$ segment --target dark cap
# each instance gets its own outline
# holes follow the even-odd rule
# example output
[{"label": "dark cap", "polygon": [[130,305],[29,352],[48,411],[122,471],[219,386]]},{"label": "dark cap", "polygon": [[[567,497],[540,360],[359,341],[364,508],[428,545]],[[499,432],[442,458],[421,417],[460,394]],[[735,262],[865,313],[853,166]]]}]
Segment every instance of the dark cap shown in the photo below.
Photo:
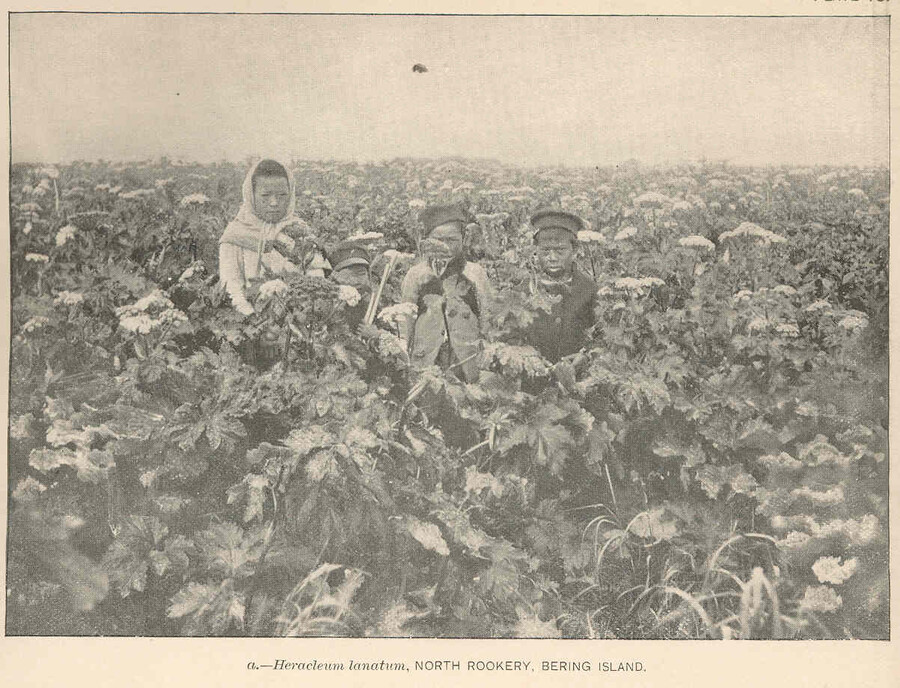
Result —
[{"label": "dark cap", "polygon": [[426,235],[431,233],[435,228],[443,224],[451,222],[460,222],[464,226],[472,220],[471,216],[461,207],[457,205],[440,205],[427,207],[420,212],[419,219],[426,231]]},{"label": "dark cap", "polygon": [[578,232],[584,229],[584,223],[577,215],[559,210],[551,209],[541,209],[532,215],[530,222],[534,230],[533,237],[534,239],[541,230],[554,228],[563,230],[570,233],[577,238]]},{"label": "dark cap", "polygon": [[353,265],[364,265],[368,267],[371,261],[369,252],[357,242],[345,241],[337,245],[329,254],[329,261],[334,272]]}]

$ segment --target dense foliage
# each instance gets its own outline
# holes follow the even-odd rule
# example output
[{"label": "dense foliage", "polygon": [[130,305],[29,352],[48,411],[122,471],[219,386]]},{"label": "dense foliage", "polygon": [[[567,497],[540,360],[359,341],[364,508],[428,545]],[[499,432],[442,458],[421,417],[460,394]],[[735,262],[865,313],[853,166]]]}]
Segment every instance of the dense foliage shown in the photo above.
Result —
[{"label": "dense foliage", "polygon": [[[390,308],[360,333],[345,321],[354,294],[323,279],[291,275],[252,288],[257,313],[245,319],[230,308],[216,277],[216,239],[239,205],[243,167],[228,165],[78,163],[62,167],[16,166],[11,181],[12,346],[9,448],[8,634],[495,636],[621,638],[883,638],[888,636],[887,427],[888,173],[879,169],[743,169],[706,163],[676,168],[516,169],[484,161],[396,161],[375,165],[297,162],[295,170],[306,251],[358,233],[381,233],[373,248],[412,253],[416,211],[427,203],[458,201],[477,215],[467,250],[485,266],[496,290],[479,383],[465,385],[451,370],[411,370]],[[589,347],[553,366],[527,345],[523,333],[536,312],[551,305],[528,291],[535,270],[526,217],[542,204],[558,204],[590,221],[580,238],[580,266],[596,279],[601,301]],[[396,302],[404,262],[389,278],[381,308]],[[372,266],[377,280],[387,258]]]}]

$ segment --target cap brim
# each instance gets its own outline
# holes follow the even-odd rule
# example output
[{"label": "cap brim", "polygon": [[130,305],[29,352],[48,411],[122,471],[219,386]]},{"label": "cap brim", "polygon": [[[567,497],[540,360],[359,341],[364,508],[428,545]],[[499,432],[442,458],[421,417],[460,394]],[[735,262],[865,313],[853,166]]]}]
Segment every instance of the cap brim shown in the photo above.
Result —
[{"label": "cap brim", "polygon": [[338,271],[347,267],[358,265],[362,265],[367,267],[371,264],[364,259],[360,257],[352,257],[354,258],[349,258],[339,263],[332,268],[333,271]]}]

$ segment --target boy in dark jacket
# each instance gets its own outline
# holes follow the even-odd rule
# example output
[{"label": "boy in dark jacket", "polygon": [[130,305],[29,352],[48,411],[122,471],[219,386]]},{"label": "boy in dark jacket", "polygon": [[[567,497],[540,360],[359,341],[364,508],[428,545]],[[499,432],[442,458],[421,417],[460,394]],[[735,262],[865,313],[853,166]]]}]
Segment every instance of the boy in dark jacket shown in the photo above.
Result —
[{"label": "boy in dark jacket", "polygon": [[595,323],[595,309],[598,287],[594,281],[575,267],[574,263],[576,252],[578,232],[584,228],[584,224],[578,216],[561,211],[548,209],[539,211],[532,216],[531,224],[534,229],[533,239],[536,246],[537,263],[539,270],[537,288],[552,296],[562,296],[560,300],[554,304],[550,313],[541,310],[528,329],[526,336],[528,343],[538,349],[545,358],[554,363],[564,357],[577,352],[586,344],[588,333]]}]

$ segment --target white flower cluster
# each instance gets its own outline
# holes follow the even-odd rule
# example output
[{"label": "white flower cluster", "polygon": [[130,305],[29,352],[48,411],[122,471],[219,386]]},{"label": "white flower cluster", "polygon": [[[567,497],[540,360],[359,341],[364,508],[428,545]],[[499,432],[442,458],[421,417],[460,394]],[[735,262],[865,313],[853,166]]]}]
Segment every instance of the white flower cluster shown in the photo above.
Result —
[{"label": "white flower cluster", "polygon": [[361,296],[359,292],[355,287],[348,285],[340,285],[338,291],[338,298],[348,306],[352,307],[357,305],[361,301]]},{"label": "white flower cluster", "polygon": [[637,232],[637,228],[633,226],[626,226],[617,232],[613,239],[616,241],[621,241],[635,236]]},{"label": "white flower cluster", "polygon": [[32,253],[28,253],[25,257],[26,262],[36,262],[45,263],[49,262],[49,257],[43,254]]},{"label": "white flower cluster", "polygon": [[800,610],[803,612],[830,612],[835,611],[842,606],[842,599],[833,589],[824,585],[819,586],[807,586],[804,596],[800,603]]},{"label": "white flower cluster", "polygon": [[12,494],[12,498],[18,502],[27,502],[35,500],[37,495],[43,492],[48,488],[31,476],[27,477],[19,481],[15,489]]},{"label": "white flower cluster", "polygon": [[604,236],[599,232],[591,230],[582,230],[577,233],[577,240],[583,243],[593,243],[600,244],[605,243],[606,240]]},{"label": "white flower cluster", "polygon": [[842,564],[839,557],[830,556],[821,557],[812,565],[812,569],[820,583],[828,583],[839,585],[843,583],[847,580],[855,573],[858,568],[858,559],[854,557],[848,560]]},{"label": "white flower cluster", "polygon": [[719,240],[722,241],[733,238],[751,238],[758,244],[767,246],[776,243],[784,243],[788,240],[784,237],[761,227],[751,222],[743,222],[735,229],[723,232],[719,236]]},{"label": "white flower cluster", "polygon": [[409,208],[423,208],[426,206],[426,202],[421,199],[411,199],[408,203]]},{"label": "white flower cluster", "polygon": [[204,193],[195,193],[183,197],[180,202],[181,207],[186,207],[192,205],[206,205],[210,200]]},{"label": "white flower cluster", "polygon": [[537,350],[530,346],[521,346],[509,345],[498,342],[492,342],[485,345],[484,350],[484,359],[489,362],[495,361],[505,368],[517,374],[524,374],[530,377],[548,375],[550,370],[548,365]]},{"label": "white flower cluster", "polygon": [[804,465],[799,461],[786,452],[782,452],[777,455],[766,455],[760,456],[757,460],[769,469],[792,470],[797,470]]},{"label": "white flower cluster", "polygon": [[781,335],[790,338],[796,338],[800,336],[800,332],[798,326],[794,324],[787,323],[783,323],[776,326],[776,332]]},{"label": "white flower cluster", "polygon": [[752,319],[747,326],[747,331],[751,333],[757,331],[766,331],[774,322],[764,316],[759,316]]},{"label": "white flower cluster", "polygon": [[[782,539],[777,541],[777,546],[781,549],[792,549],[799,548],[803,546],[812,539],[812,536],[807,533],[799,531],[791,531]],[[773,526],[775,520],[773,518]]]},{"label": "white flower cluster", "polygon": [[845,468],[849,467],[852,461],[852,457],[845,455],[838,450],[835,446],[828,442],[828,438],[822,434],[817,434],[814,439],[807,443],[800,446],[799,458],[808,463],[816,465],[832,465]]},{"label": "white flower cluster", "polygon": [[853,545],[867,545],[879,535],[881,530],[878,518],[872,514],[867,514],[859,520],[851,519],[844,520],[836,519],[820,525],[813,520],[809,525],[814,537],[824,538],[841,535],[847,538]]},{"label": "white flower cluster", "polygon": [[396,357],[403,359],[408,355],[405,342],[399,337],[387,332],[379,331],[378,350],[382,355]]},{"label": "white flower cluster", "polygon": [[49,323],[49,319],[42,316],[36,316],[29,319],[22,327],[22,332],[29,333],[41,328]]},{"label": "white flower cluster", "polygon": [[697,235],[692,235],[680,238],[678,242],[680,246],[685,247],[699,248],[709,250],[715,249],[715,244],[707,238]]},{"label": "white flower cluster", "polygon": [[357,242],[362,242],[373,241],[381,239],[384,237],[383,233],[377,232],[365,232],[367,233],[352,235],[347,237],[346,241]]},{"label": "white flower cluster", "polygon": [[120,194],[120,198],[131,200],[150,197],[156,194],[156,189],[137,189]]},{"label": "white flower cluster", "polygon": [[174,184],[174,179],[170,178],[165,178],[167,179],[162,179],[156,180],[155,185],[157,189],[162,189],[170,185]]},{"label": "white flower cluster", "polygon": [[795,288],[788,285],[782,285],[784,284],[775,286],[771,290],[772,292],[787,296],[792,296],[797,294],[797,290]]},{"label": "white flower cluster", "polygon": [[659,208],[673,203],[672,199],[660,193],[650,191],[636,197],[633,202],[636,207],[653,208]]},{"label": "white flower cluster", "polygon": [[159,309],[172,308],[173,304],[160,289],[156,289],[140,299],[132,305],[122,307],[116,312],[128,310],[139,312],[144,312],[154,308]]},{"label": "white flower cluster", "polygon": [[54,303],[63,305],[72,306],[80,304],[84,301],[84,295],[78,292],[66,291],[60,291],[55,298]]},{"label": "white flower cluster", "polygon": [[788,285],[779,285],[773,288],[765,287],[761,287],[755,291],[743,289],[736,293],[732,297],[735,301],[744,302],[749,301],[755,297],[765,297],[770,294],[777,294],[781,296],[792,296],[797,294],[796,289]]},{"label": "white flower cluster", "polygon": [[75,237],[77,230],[73,225],[66,225],[60,229],[57,233],[55,241],[57,246],[60,247],[66,244],[71,239]]},{"label": "white flower cluster", "polygon": [[121,329],[138,334],[147,334],[151,332],[156,325],[154,320],[148,314],[139,314],[135,315],[120,317],[119,326]]},{"label": "white flower cluster", "polygon": [[832,309],[832,305],[826,300],[822,300],[820,299],[807,306],[804,310],[807,312],[829,311]]},{"label": "white flower cluster", "polygon": [[845,496],[843,488],[838,485],[826,491],[817,491],[805,486],[792,490],[791,495],[796,498],[805,498],[814,503],[820,505],[833,505],[838,504],[844,501]]},{"label": "white flower cluster", "polygon": [[868,326],[868,318],[864,313],[857,311],[852,311],[837,323],[841,328],[849,332],[854,333],[858,332],[864,329]]},{"label": "white flower cluster", "polygon": [[644,277],[640,278],[628,277],[624,277],[613,280],[612,288],[607,286],[601,287],[598,291],[598,295],[605,296],[612,294],[615,290],[624,291],[634,294],[641,294],[655,287],[664,285],[664,281],[655,277]]},{"label": "white flower cluster", "polygon": [[288,286],[282,279],[274,279],[266,282],[261,285],[258,293],[261,298],[270,298],[276,295],[282,295],[288,291]]},{"label": "white flower cluster", "polygon": [[482,226],[501,223],[509,217],[508,213],[502,212],[495,213],[482,213],[476,214],[475,218],[478,224]]},{"label": "white flower cluster", "polygon": [[[159,327],[167,325],[177,325],[187,322],[188,318],[184,313],[174,307],[174,305],[160,289],[153,291],[133,304],[120,307],[116,309],[116,314],[119,318],[119,329],[138,334],[148,334]],[[157,311],[157,316],[151,316],[147,311]]]},{"label": "white flower cluster", "polygon": [[397,326],[398,324],[416,316],[418,312],[418,308],[416,304],[408,302],[402,302],[382,309],[378,315],[378,319],[389,326]]}]

